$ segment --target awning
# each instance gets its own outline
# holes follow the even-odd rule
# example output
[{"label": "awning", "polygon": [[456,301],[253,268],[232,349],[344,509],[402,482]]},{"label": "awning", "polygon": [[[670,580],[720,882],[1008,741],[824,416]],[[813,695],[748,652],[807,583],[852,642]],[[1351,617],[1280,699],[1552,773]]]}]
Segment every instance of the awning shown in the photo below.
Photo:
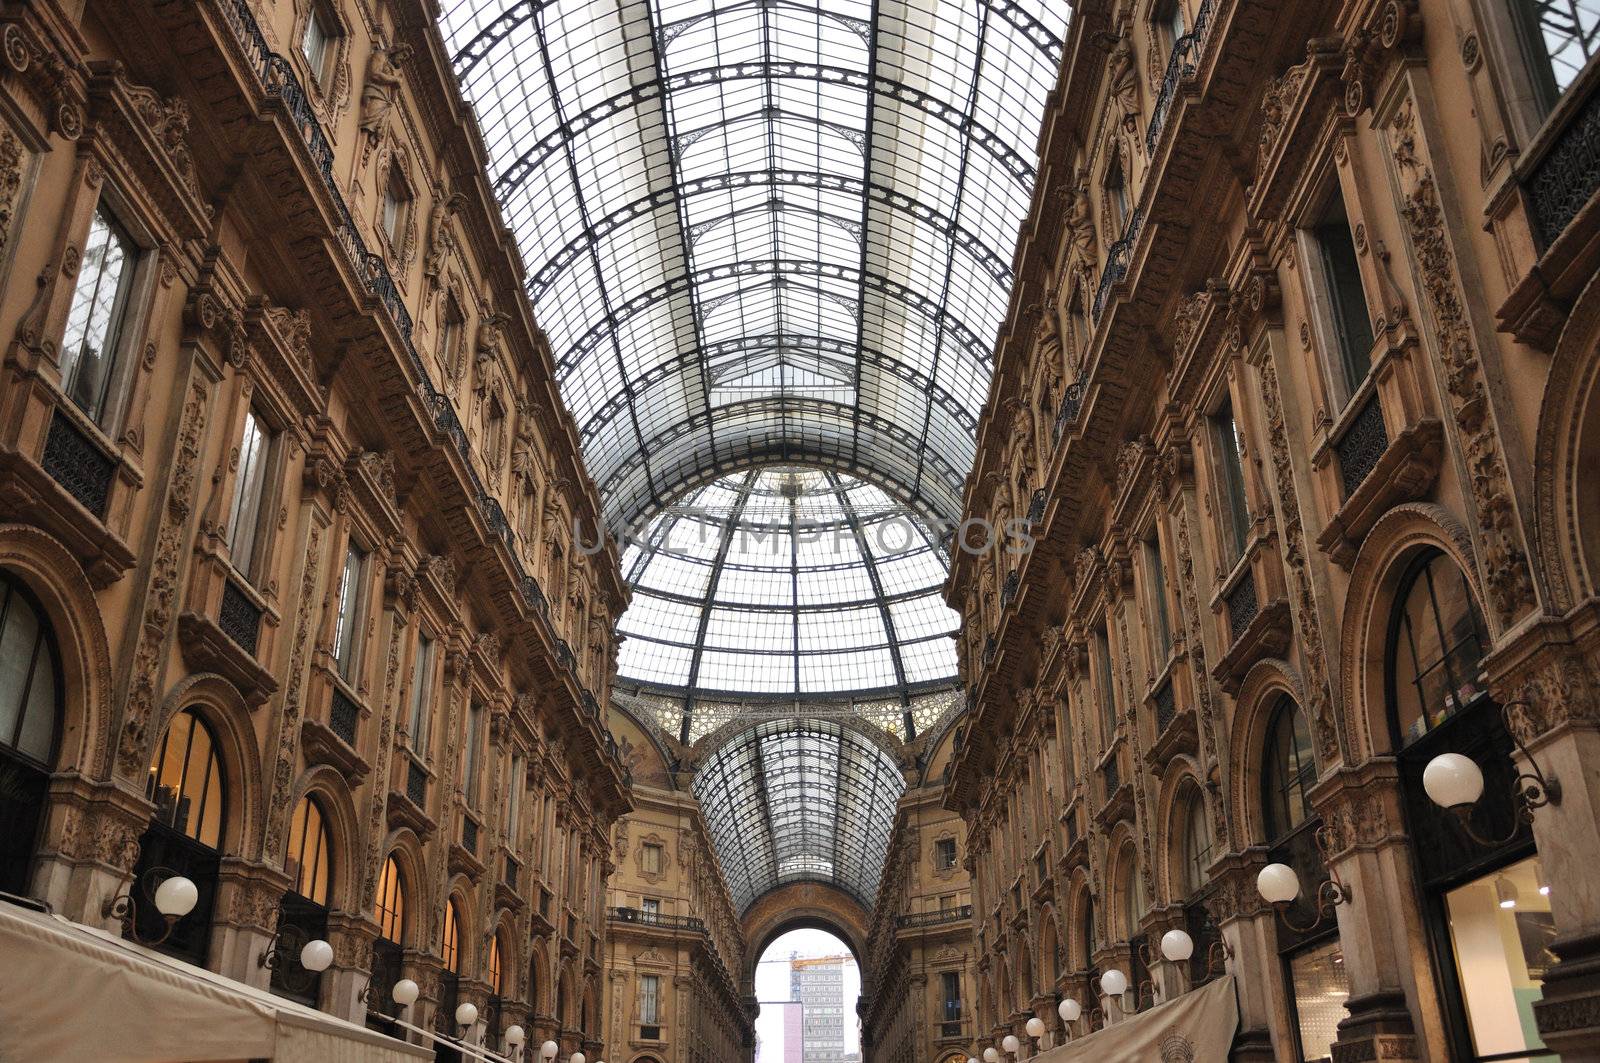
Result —
[{"label": "awning", "polygon": [[1233,977],[1227,976],[1089,1035],[1033,1057],[1030,1063],[1079,1063],[1092,1059],[1102,1063],[1132,1061],[1156,1063],[1207,1063],[1227,1059],[1239,1019]]},{"label": "awning", "polygon": [[320,1063],[403,1063],[434,1058],[431,1050],[413,1046],[64,918],[0,902],[0,1062],[81,1059],[107,1063],[186,1063],[190,1061],[272,1060],[316,1060]]}]

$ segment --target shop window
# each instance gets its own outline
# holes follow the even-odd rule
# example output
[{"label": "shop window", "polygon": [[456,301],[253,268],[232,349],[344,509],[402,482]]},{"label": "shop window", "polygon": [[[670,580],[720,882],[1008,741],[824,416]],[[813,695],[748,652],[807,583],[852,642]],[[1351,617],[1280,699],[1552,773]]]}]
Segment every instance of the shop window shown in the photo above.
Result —
[{"label": "shop window", "polygon": [[1433,550],[1418,560],[1401,584],[1390,649],[1392,694],[1396,740],[1403,746],[1411,743],[1484,695],[1479,673],[1488,636],[1464,573],[1446,554]]},{"label": "shop window", "polygon": [[[1475,1059],[1526,1059],[1528,1051],[1543,1049],[1532,1008],[1542,997],[1542,983],[1548,968],[1557,961],[1550,947],[1555,935],[1547,884],[1537,857],[1529,857],[1451,890],[1444,895],[1444,908],[1453,952],[1455,975],[1465,1013]],[[1539,1057],[1554,1063],[1555,1055]]]},{"label": "shop window", "polygon": [[269,471],[275,446],[274,435],[253,409],[246,412],[239,448],[237,476],[228,527],[229,554],[234,567],[248,579],[254,575],[258,543],[263,536],[265,503],[269,480]]},{"label": "shop window", "polygon": [[1288,958],[1297,1034],[1300,1045],[1300,1058],[1308,1063],[1321,1063],[1332,1058],[1332,1046],[1338,1035],[1338,1024],[1350,1015],[1345,1005],[1350,991],[1341,949],[1337,939],[1297,952]]},{"label": "shop window", "polygon": [[[160,867],[194,881],[200,895],[194,909],[176,924],[161,948],[201,966],[205,963],[227,813],[227,780],[213,731],[193,710],[184,709],[175,716],[159,744],[147,775],[146,796],[155,809],[151,824],[142,837],[134,881],[143,882],[147,872]],[[133,936],[145,940],[159,939],[165,929],[162,917],[149,904],[136,907]]]},{"label": "shop window", "polygon": [[1275,845],[1313,816],[1308,794],[1316,779],[1316,769],[1309,733],[1303,713],[1292,699],[1283,696],[1275,709],[1267,734],[1262,774],[1264,818],[1268,841]]},{"label": "shop window", "polygon": [[129,309],[140,253],[131,237],[103,202],[94,212],[81,257],[61,349],[60,362],[62,390],[90,418],[103,426],[110,420],[113,404],[109,401],[130,314]]},{"label": "shop window", "polygon": [[9,575],[0,571],[0,891],[22,895],[29,893],[29,877],[48,788],[48,776],[56,755],[61,713],[59,656],[50,622],[31,594]]},{"label": "shop window", "polygon": [[406,913],[406,892],[402,875],[395,857],[391,855],[387,858],[379,880],[375,905],[375,909],[381,938],[394,944],[403,944]]}]

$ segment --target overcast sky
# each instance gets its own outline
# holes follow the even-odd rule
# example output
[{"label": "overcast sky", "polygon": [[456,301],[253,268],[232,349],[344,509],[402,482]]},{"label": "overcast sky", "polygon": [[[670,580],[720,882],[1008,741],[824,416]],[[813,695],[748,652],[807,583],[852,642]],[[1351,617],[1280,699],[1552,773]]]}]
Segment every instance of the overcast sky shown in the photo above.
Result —
[{"label": "overcast sky", "polygon": [[763,1004],[756,1026],[759,1047],[755,1063],[783,1063],[782,1009],[765,1006],[767,1002],[778,1002],[791,1000],[789,959],[793,953],[803,957],[847,956],[848,961],[844,970],[845,1048],[846,1052],[859,1051],[859,1031],[854,1009],[860,990],[859,971],[842,941],[825,931],[806,929],[789,932],[775,939],[763,955],[757,969],[755,981],[756,997]]}]

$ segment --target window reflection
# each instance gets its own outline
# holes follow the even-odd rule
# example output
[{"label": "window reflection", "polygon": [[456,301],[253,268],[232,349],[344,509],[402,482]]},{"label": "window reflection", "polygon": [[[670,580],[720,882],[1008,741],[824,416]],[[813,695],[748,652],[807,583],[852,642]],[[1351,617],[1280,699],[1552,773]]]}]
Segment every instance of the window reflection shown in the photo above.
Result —
[{"label": "window reflection", "polygon": [[[1532,1007],[1541,998],[1544,973],[1557,960],[1549,948],[1555,933],[1546,885],[1538,859],[1532,856],[1446,893],[1445,904],[1456,968],[1475,1053],[1480,1057],[1502,1058],[1501,1054],[1542,1048]],[[1534,1056],[1504,1056],[1508,1059],[1555,1061],[1553,1053]]]},{"label": "window reflection", "polygon": [[1294,954],[1289,960],[1302,1059],[1310,1063],[1331,1059],[1332,1046],[1338,1035],[1338,1024],[1350,1015],[1345,1005],[1349,995],[1349,986],[1340,945],[1335,941]]}]

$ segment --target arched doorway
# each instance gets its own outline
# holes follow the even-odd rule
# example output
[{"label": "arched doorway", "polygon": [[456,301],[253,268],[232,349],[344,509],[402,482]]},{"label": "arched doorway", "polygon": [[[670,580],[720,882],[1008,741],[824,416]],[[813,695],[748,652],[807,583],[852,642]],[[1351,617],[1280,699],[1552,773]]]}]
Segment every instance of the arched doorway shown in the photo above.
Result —
[{"label": "arched doorway", "polygon": [[856,1008],[861,989],[861,972],[853,951],[841,937],[826,930],[808,927],[788,930],[771,939],[755,961],[754,994],[761,1008],[756,1023],[757,1046],[756,1063],[780,1063],[789,1058],[798,1037],[809,1059],[814,1052],[823,1058],[838,1058],[862,1051]]}]

